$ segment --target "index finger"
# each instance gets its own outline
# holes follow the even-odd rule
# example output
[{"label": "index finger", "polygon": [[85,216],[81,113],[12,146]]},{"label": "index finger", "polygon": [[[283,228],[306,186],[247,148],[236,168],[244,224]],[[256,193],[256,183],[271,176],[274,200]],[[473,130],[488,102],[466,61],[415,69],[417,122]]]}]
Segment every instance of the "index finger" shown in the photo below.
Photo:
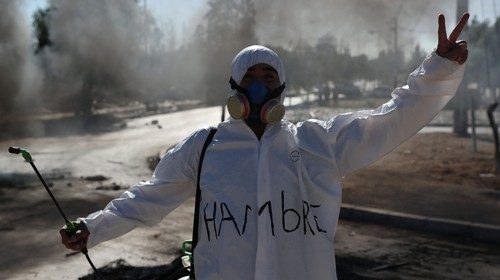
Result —
[{"label": "index finger", "polygon": [[440,14],[438,17],[438,44],[445,42],[448,40],[446,32],[445,18],[443,14]]},{"label": "index finger", "polygon": [[469,17],[469,13],[464,13],[459,22],[452,32],[451,33],[449,37],[449,40],[453,43],[457,40],[467,23]]}]

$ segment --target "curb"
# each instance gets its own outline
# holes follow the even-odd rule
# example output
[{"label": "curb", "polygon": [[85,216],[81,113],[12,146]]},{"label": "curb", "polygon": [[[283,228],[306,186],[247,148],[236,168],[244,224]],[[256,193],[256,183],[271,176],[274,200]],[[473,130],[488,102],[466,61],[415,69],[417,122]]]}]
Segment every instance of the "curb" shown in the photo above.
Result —
[{"label": "curb", "polygon": [[426,233],[430,233],[453,236],[500,244],[500,226],[485,224],[460,221],[456,220],[423,216],[368,207],[357,206],[350,204],[342,204],[340,214],[340,219],[351,221],[365,222],[418,231]]}]

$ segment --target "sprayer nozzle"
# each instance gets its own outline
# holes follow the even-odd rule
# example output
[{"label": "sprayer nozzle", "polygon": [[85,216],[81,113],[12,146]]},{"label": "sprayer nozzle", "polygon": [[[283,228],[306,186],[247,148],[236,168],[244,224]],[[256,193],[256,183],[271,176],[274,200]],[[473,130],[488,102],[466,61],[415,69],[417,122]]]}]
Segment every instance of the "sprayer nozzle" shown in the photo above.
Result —
[{"label": "sprayer nozzle", "polygon": [[29,162],[32,163],[32,158],[30,154],[27,150],[17,147],[9,147],[9,152],[15,154],[21,154],[24,159]]},{"label": "sprayer nozzle", "polygon": [[9,150],[9,153],[15,154],[19,154],[21,151],[22,150],[18,147],[9,147],[8,152]]}]

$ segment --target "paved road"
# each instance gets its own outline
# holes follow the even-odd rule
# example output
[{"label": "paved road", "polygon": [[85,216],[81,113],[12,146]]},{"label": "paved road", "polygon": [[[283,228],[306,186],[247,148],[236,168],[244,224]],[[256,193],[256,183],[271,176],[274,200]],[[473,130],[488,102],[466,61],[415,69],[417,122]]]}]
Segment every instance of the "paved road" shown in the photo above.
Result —
[{"label": "paved road", "polygon": [[[418,132],[421,133],[452,133],[454,129],[450,126],[427,126]],[[490,127],[478,127],[476,128],[476,132],[479,136],[480,134],[484,135],[484,134],[488,135],[492,134],[492,131]],[[470,133],[472,133],[472,130],[469,126],[468,131]]]},{"label": "paved road", "polygon": [[[42,174],[59,171],[69,172],[76,176],[87,176],[100,174],[109,177],[119,184],[129,185],[137,182],[138,178],[150,173],[145,164],[147,157],[155,154],[160,150],[180,141],[194,131],[199,128],[217,124],[220,119],[220,107],[208,107],[167,114],[138,118],[128,121],[125,129],[118,131],[94,135],[83,135],[63,137],[28,138],[17,140],[9,140],[0,142],[0,147],[6,148],[10,146],[21,146],[31,151],[36,163]],[[25,162],[13,155],[5,153],[0,158],[0,175],[8,173],[25,173],[32,174],[32,170]],[[162,129],[155,125],[151,125],[152,120],[157,120]]]}]

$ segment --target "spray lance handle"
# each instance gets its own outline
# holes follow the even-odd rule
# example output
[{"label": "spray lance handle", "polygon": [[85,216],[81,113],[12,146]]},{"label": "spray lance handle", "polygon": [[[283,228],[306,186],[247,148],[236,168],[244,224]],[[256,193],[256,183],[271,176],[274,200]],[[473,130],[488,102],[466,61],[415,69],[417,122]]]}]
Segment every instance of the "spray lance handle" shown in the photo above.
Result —
[{"label": "spray lance handle", "polygon": [[76,234],[76,233],[79,229],[79,224],[76,222],[67,220],[65,223],[66,227],[66,229],[65,230],[67,235],[71,237],[72,236]]},{"label": "spray lance handle", "polygon": [[[66,224],[66,228],[65,230],[67,235],[70,237],[76,234],[77,231],[81,229],[81,223],[75,222],[77,221],[72,221],[66,220],[65,226]],[[86,247],[85,247],[81,249],[81,251],[82,253],[87,254],[88,251]]]}]

